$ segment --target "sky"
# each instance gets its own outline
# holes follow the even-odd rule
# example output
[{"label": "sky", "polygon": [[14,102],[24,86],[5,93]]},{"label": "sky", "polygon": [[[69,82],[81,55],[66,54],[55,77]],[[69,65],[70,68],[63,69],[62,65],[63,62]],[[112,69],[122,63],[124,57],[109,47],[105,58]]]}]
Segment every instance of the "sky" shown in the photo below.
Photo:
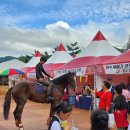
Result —
[{"label": "sky", "polygon": [[18,57],[22,55],[29,55],[35,52],[33,50],[38,50],[43,53],[46,51],[50,53],[54,50],[53,49],[61,43],[66,47],[67,44],[73,43],[77,41],[81,49],[85,48],[89,45],[96,33],[100,30],[109,42],[111,45],[121,47],[126,44],[129,38],[130,32],[130,0],[24,0],[26,1],[20,0],[0,0],[0,57],[9,55]]}]

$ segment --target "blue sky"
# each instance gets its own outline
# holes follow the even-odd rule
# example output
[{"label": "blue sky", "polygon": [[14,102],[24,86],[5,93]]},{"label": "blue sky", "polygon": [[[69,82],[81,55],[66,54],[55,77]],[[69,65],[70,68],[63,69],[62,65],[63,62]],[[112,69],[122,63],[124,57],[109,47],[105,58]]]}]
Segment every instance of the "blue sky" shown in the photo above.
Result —
[{"label": "blue sky", "polygon": [[[111,43],[113,45],[123,46],[127,42],[130,32],[128,28],[130,25],[130,1],[128,0],[69,0],[25,0],[27,1],[19,0],[1,0],[0,3],[0,30],[1,28],[0,37],[3,37],[0,41],[6,45],[12,45],[9,50],[5,47],[0,47],[4,51],[0,53],[2,55],[8,55],[7,52],[10,52],[11,55],[30,53],[32,52],[34,48],[38,49],[42,46],[48,50],[51,51],[51,46],[54,47],[60,42],[64,42],[66,46],[67,43],[78,41],[81,46],[84,46],[84,42],[88,45],[94,36],[96,32],[100,29],[106,37]],[[26,51],[22,53],[18,52],[16,45],[19,45],[20,43],[24,51],[26,47]],[[41,35],[46,38],[48,35],[48,39],[45,40],[40,37],[38,38],[41,39],[37,41],[37,36]],[[85,36],[77,38],[78,34],[82,34]],[[7,38],[6,36],[4,40],[3,33],[7,34]],[[32,33],[33,37],[33,40],[27,37],[31,36]],[[61,31],[64,36],[60,36]],[[62,40],[59,36],[63,38]],[[31,45],[29,44],[34,43]],[[28,48],[33,48],[31,49]]]}]

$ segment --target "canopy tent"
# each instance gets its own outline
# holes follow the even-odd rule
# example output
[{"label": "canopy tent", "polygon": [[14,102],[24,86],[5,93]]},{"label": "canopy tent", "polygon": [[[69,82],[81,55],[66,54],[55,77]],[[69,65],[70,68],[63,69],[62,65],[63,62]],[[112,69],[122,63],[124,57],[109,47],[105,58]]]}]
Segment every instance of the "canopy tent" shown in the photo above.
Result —
[{"label": "canopy tent", "polygon": [[102,67],[103,67],[105,75],[106,74],[123,74],[130,73],[130,57],[129,59],[130,54],[130,50],[127,51],[123,53],[118,56],[108,60],[102,63]]},{"label": "canopy tent", "polygon": [[3,71],[7,69],[12,68],[21,69],[25,64],[25,63],[19,60],[15,59],[12,59],[14,60],[10,60],[5,62],[0,63],[0,70]]},{"label": "canopy tent", "polygon": [[127,51],[123,53],[118,56],[108,60],[102,63],[105,64],[111,64],[122,63],[126,63],[130,62],[130,50],[127,50]]},{"label": "canopy tent", "polygon": [[50,57],[44,65],[45,70],[50,71],[52,71],[66,63],[67,63],[74,58],[67,52],[62,43],[61,42],[57,49],[55,53]]},{"label": "canopy tent", "polygon": [[81,75],[85,75],[85,74],[87,67],[87,66],[100,64],[105,61],[119,55],[121,53],[115,49],[106,39],[101,32],[102,31],[98,31],[98,32],[95,36],[92,41],[86,49],[82,52],[81,53],[78,57],[72,60],[66,64],[60,67],[55,71],[55,75],[56,77],[63,74],[64,73],[66,73],[68,71],[73,70],[77,72],[77,74]]}]

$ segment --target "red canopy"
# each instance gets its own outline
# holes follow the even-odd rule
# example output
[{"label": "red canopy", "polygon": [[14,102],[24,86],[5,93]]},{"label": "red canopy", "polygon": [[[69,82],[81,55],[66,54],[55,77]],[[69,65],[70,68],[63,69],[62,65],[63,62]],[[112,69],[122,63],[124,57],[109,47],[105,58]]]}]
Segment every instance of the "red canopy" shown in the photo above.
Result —
[{"label": "red canopy", "polygon": [[68,69],[76,68],[85,67],[89,65],[94,65],[102,63],[102,62],[112,58],[115,56],[106,56],[94,57],[90,56],[88,57],[83,57],[77,58],[72,60],[66,64],[58,68],[57,70],[61,70]]},{"label": "red canopy", "polygon": [[130,62],[130,50],[129,50],[125,52],[116,57],[113,58],[102,63],[103,64],[111,64],[124,63]]}]

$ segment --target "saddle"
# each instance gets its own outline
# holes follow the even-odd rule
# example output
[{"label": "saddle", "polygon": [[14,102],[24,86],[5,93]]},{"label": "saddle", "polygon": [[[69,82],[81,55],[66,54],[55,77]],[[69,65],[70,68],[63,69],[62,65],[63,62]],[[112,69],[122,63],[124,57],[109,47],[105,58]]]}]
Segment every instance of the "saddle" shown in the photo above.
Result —
[{"label": "saddle", "polygon": [[35,92],[39,94],[47,94],[47,86],[37,82],[35,84]]}]

